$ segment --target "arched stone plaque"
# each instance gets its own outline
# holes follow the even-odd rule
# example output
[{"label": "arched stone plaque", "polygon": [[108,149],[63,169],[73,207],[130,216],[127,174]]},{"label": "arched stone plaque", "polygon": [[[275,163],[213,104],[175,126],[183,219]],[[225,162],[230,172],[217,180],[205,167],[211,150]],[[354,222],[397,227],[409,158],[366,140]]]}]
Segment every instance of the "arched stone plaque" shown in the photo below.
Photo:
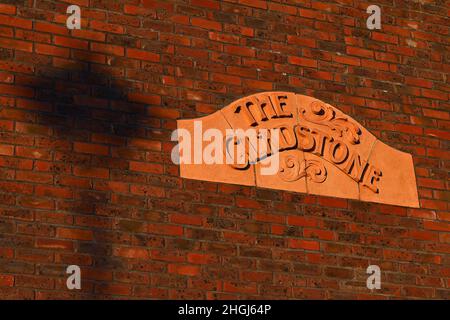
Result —
[{"label": "arched stone plaque", "polygon": [[[179,145],[183,139],[179,132],[189,133],[192,138],[181,147],[180,154],[191,153],[193,161],[180,162],[180,171],[181,177],[200,180],[237,184],[359,200],[411,207],[419,207],[415,174],[411,155],[395,149],[383,143],[353,119],[336,108],[312,97],[286,92],[264,92],[245,97],[234,102],[211,115],[197,119],[181,120],[177,121]],[[206,163],[201,159],[202,155],[195,155],[195,148],[205,150],[214,138],[202,136],[207,129],[216,129],[215,134],[220,134],[224,137],[223,144],[224,153],[230,152],[230,145],[235,147],[244,141],[238,139],[227,139],[229,131],[252,129],[257,132],[258,140],[248,140],[246,155],[240,164],[232,163]],[[261,170],[274,156],[278,156],[277,171],[271,174],[262,174]],[[272,143],[275,139],[275,128],[278,133],[278,144],[275,152]],[[267,144],[266,153],[261,157],[261,141]]]}]

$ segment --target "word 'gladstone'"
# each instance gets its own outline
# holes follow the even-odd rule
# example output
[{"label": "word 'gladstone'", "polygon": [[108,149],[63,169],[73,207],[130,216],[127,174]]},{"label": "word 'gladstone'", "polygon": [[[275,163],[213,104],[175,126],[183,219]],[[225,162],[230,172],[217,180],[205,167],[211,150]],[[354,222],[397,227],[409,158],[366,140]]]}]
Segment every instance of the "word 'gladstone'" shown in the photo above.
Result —
[{"label": "word 'gladstone'", "polygon": [[[300,107],[298,111],[299,122],[294,125],[284,124],[275,126],[262,134],[256,134],[258,139],[264,139],[267,146],[259,149],[267,150],[267,154],[254,157],[259,153],[251,152],[251,148],[246,148],[245,164],[229,164],[236,169],[247,169],[249,165],[269,156],[278,150],[282,151],[296,149],[321,157],[335,165],[354,180],[360,182],[374,192],[378,194],[377,182],[381,179],[382,172],[363,158],[351,145],[359,143],[360,128],[343,118],[336,118],[333,110],[317,100],[309,109]],[[265,127],[270,126],[271,119],[288,118],[294,117],[290,107],[291,103],[288,96],[270,94],[267,100],[260,101],[256,99],[252,99],[235,107],[235,113],[240,115],[242,119],[249,127],[258,128],[261,123]],[[335,123],[332,128],[336,134],[332,136],[314,127],[308,126],[308,122],[317,123],[326,121],[330,123]],[[276,136],[278,141],[278,148],[274,149],[271,137],[273,130],[277,130]],[[227,152],[230,152],[230,144],[228,139],[226,146]],[[247,136],[247,144],[251,144]],[[235,141],[234,146],[240,143]]]}]

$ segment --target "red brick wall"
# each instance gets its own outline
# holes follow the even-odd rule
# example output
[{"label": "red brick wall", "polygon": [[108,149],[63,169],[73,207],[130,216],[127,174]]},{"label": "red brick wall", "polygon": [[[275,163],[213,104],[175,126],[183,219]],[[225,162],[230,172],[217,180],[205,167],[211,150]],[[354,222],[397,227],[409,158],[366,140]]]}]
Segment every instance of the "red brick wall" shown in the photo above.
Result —
[{"label": "red brick wall", "polygon": [[[378,0],[371,3],[346,0],[325,1],[199,0],[159,1],[149,0],[0,0],[0,298],[211,298],[450,298],[449,90],[449,9],[443,0]],[[245,187],[180,179],[178,167],[170,162],[171,134],[177,119],[207,115],[244,95],[270,90],[291,91],[320,98],[349,114],[386,143],[413,154],[422,208],[415,209]],[[70,31],[65,27],[67,5],[78,4],[82,10],[82,31]],[[371,292],[366,287],[366,267],[372,263],[382,267],[382,289]],[[66,289],[66,266],[76,264],[82,268],[82,291]],[[366,29],[367,5],[376,4],[382,7],[382,29],[373,31]]]}]

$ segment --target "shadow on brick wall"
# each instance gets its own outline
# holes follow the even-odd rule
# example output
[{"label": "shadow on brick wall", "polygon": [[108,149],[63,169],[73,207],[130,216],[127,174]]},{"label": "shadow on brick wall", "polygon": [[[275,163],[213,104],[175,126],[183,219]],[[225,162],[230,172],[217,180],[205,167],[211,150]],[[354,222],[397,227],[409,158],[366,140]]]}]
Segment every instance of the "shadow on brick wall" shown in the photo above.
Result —
[{"label": "shadow on brick wall", "polygon": [[[126,282],[133,282],[133,286],[141,284],[143,292],[149,285],[149,279],[129,279],[131,271],[150,271],[152,265],[127,259],[133,251],[116,251],[118,246],[146,247],[150,242],[156,242],[145,230],[145,221],[148,217],[151,204],[145,189],[130,193],[130,183],[146,184],[153,181],[147,175],[129,171],[129,161],[161,161],[159,152],[152,153],[152,146],[145,145],[147,140],[162,137],[151,137],[154,128],[160,129],[161,121],[147,115],[148,105],[130,102],[127,97],[130,92],[142,90],[137,83],[124,80],[120,73],[125,68],[115,68],[114,64],[127,63],[110,59],[109,66],[79,61],[75,62],[54,57],[52,66],[50,57],[27,54],[20,54],[14,59],[29,63],[35,67],[33,76],[17,76],[15,85],[34,89],[34,96],[17,99],[20,108],[29,109],[25,111],[30,118],[21,124],[20,133],[33,136],[36,159],[33,170],[24,179],[39,186],[33,198],[39,204],[34,213],[34,228],[39,223],[50,224],[51,228],[43,238],[35,239],[34,247],[38,250],[53,250],[57,247],[63,247],[56,254],[55,263],[35,263],[35,272],[40,276],[61,277],[55,284],[56,290],[37,290],[36,298],[55,298],[100,299],[124,295],[131,296],[133,287]],[[82,291],[70,291],[65,288],[65,268],[71,264],[80,265],[82,272]],[[50,198],[55,200],[54,207],[38,207]],[[93,61],[96,57],[84,52],[83,61]],[[42,180],[50,174],[53,178],[53,182]],[[164,219],[153,213],[152,219]]]}]

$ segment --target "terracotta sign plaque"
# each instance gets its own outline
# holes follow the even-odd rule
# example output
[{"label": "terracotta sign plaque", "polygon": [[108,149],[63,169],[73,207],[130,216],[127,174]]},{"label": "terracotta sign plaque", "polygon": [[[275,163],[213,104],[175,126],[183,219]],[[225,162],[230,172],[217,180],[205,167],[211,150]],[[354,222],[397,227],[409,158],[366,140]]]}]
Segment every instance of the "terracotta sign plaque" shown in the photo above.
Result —
[{"label": "terracotta sign plaque", "polygon": [[179,141],[176,149],[181,176],[185,178],[252,186],[382,203],[418,208],[419,204],[413,162],[411,155],[392,148],[379,140],[356,121],[336,108],[312,97],[286,92],[265,92],[249,96],[238,100],[211,115],[197,119],[181,120],[177,122],[178,131],[172,138]]}]

